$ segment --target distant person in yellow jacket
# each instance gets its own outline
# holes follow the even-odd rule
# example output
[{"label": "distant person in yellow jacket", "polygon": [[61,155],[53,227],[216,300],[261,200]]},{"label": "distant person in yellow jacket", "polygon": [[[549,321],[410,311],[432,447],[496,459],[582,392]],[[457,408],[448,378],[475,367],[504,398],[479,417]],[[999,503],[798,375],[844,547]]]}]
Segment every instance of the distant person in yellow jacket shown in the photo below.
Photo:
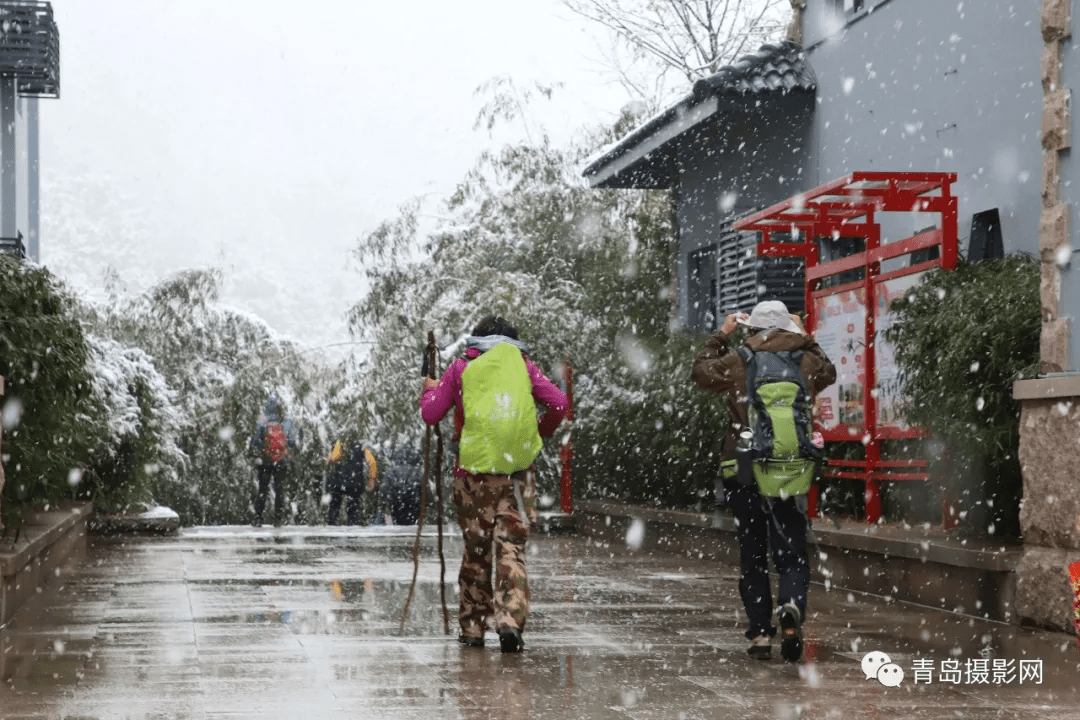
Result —
[{"label": "distant person in yellow jacket", "polygon": [[327,459],[330,469],[327,478],[327,491],[329,498],[327,524],[338,525],[343,501],[345,505],[346,525],[360,525],[361,497],[365,491],[372,492],[376,485],[378,473],[376,460],[372,452],[359,442],[349,446],[347,454],[344,440],[337,440]]}]

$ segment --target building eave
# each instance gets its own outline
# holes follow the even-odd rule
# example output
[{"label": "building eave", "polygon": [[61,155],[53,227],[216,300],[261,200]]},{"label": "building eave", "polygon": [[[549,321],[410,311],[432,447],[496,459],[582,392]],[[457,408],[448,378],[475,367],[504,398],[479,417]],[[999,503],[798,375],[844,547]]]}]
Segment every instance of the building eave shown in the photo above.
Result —
[{"label": "building eave", "polygon": [[[719,101],[715,96],[696,102],[691,98],[685,99],[627,135],[610,150],[587,166],[583,173],[590,186],[597,188],[643,187],[662,188],[670,187],[671,179],[665,165],[667,146],[676,138],[714,116],[719,111]],[[626,184],[625,180],[631,180],[633,184]]]},{"label": "building eave", "polygon": [[753,111],[791,96],[813,96],[816,92],[816,81],[801,47],[793,43],[785,42],[778,45],[764,45],[755,53],[742,57],[738,61],[695,83],[692,93],[645,123],[587,164],[582,174],[592,188],[668,188],[674,181],[674,141],[691,130],[710,122],[724,112]]}]

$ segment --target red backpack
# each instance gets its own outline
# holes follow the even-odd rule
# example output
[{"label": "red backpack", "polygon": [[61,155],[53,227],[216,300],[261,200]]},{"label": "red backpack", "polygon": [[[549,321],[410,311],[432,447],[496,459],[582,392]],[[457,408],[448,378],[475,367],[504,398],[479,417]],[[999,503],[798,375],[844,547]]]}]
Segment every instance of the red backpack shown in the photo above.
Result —
[{"label": "red backpack", "polygon": [[281,423],[269,423],[266,430],[263,449],[264,455],[270,462],[275,463],[280,462],[286,455],[288,446],[286,434]]}]

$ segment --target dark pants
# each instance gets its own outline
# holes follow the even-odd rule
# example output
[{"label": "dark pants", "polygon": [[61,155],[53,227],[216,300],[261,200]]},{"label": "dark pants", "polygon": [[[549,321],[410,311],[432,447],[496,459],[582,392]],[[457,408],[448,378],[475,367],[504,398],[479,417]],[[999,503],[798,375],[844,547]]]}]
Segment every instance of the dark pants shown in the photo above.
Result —
[{"label": "dark pants", "polygon": [[361,493],[351,492],[343,488],[332,488],[327,491],[330,496],[327,525],[338,525],[343,499],[346,507],[346,525],[360,525],[361,507]]},{"label": "dark pants", "polygon": [[798,607],[801,617],[805,619],[810,573],[806,550],[807,517],[793,496],[785,499],[761,497],[756,486],[744,486],[735,481],[724,481],[728,507],[732,508],[738,527],[741,566],[740,593],[749,621],[746,637],[752,639],[760,635],[774,636],[776,629],[772,622],[773,606],[768,571],[768,550],[771,544],[773,560],[779,576],[777,607],[792,601]]},{"label": "dark pants", "polygon": [[413,485],[384,485],[382,496],[383,507],[389,512],[395,525],[413,525],[417,523],[419,512],[419,493],[420,489],[419,484]]},{"label": "dark pants", "polygon": [[274,492],[274,524],[280,524],[284,502],[283,486],[288,470],[287,462],[279,462],[277,463],[265,463],[258,468],[258,489],[254,503],[254,524],[262,524],[263,514],[270,485],[272,480]]}]

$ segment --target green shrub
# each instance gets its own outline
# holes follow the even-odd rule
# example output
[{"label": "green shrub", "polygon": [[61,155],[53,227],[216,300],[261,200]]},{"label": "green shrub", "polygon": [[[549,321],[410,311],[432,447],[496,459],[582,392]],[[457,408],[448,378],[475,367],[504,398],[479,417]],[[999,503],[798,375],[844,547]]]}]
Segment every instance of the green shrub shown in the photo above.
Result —
[{"label": "green shrub", "polygon": [[26,504],[40,508],[71,496],[91,458],[103,421],[103,409],[94,400],[92,378],[88,369],[88,344],[71,296],[47,269],[24,265],[11,255],[0,253],[0,374],[6,377],[6,395],[3,399],[5,485],[3,489],[3,506]]},{"label": "green shrub", "polygon": [[701,507],[703,498],[711,491],[718,472],[722,439],[727,420],[724,405],[715,395],[702,391],[690,381],[690,368],[695,352],[706,341],[674,336],[648,353],[649,363],[632,367],[617,357],[609,359],[612,384],[583,383],[577,394],[579,407],[575,427],[575,475],[581,485],[576,490],[585,497],[608,498],[678,508]]},{"label": "green shrub", "polygon": [[945,494],[959,501],[963,528],[972,533],[1011,536],[1019,535],[1018,515],[1022,486],[1018,454],[1020,405],[1012,397],[1012,385],[1017,379],[1034,376],[1038,372],[1040,320],[1039,264],[1027,255],[1015,255],[1008,258],[929,273],[917,288],[891,305],[897,319],[885,335],[895,346],[897,365],[905,375],[906,420],[930,429],[934,437],[926,445],[937,459]]}]

